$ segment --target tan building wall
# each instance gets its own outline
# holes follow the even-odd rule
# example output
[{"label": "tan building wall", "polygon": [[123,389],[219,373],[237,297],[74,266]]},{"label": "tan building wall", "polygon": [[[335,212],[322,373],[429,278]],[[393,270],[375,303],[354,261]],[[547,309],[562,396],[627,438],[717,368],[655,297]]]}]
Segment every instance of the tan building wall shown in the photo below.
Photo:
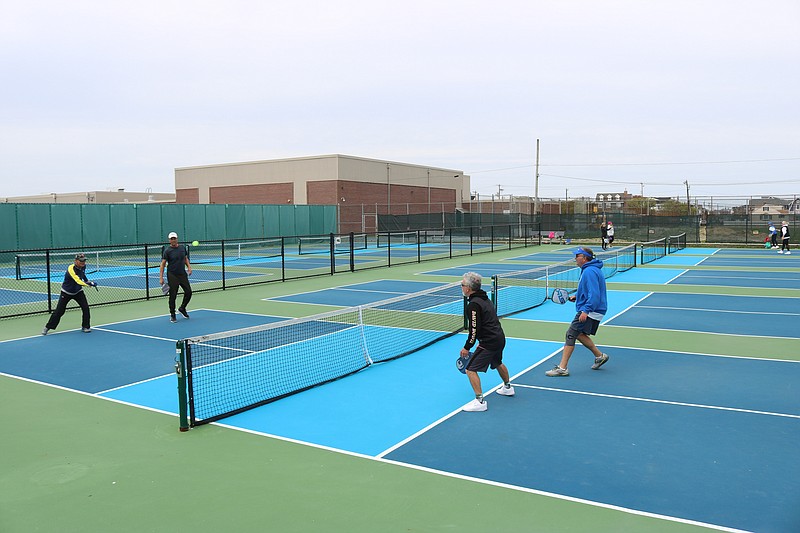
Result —
[{"label": "tan building wall", "polygon": [[196,197],[198,203],[338,204],[398,204],[440,202],[454,202],[459,205],[469,198],[469,177],[457,170],[334,154],[308,157],[179,168],[175,170],[175,186],[179,201]]}]

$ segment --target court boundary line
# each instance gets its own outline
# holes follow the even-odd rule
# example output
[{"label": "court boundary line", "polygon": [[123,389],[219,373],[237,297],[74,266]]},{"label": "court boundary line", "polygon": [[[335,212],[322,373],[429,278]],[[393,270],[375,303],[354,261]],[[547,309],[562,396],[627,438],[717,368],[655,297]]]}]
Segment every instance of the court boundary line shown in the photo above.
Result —
[{"label": "court boundary line", "polygon": [[[644,300],[654,293],[651,291],[641,298],[627,307],[617,313],[611,317],[607,319],[602,320],[601,323],[605,323],[621,315],[635,307],[638,303]],[[630,292],[636,292],[635,290]]]},{"label": "court boundary line", "polygon": [[535,385],[515,384],[517,387],[547,391],[615,399],[670,405],[699,408],[703,409],[716,410],[753,414],[796,419],[800,419],[800,415],[793,414],[754,410],[739,408],[682,402],[639,397],[618,395],[570,389],[562,389]]},{"label": "court boundary line", "polygon": [[[765,361],[800,364],[800,359],[796,360],[786,359],[779,359],[762,357],[746,356],[741,356],[725,354],[717,354],[702,352],[679,351],[659,348],[649,348],[633,346],[624,346],[598,343],[598,346],[602,346],[608,348],[634,350],[640,350],[687,355],[695,355],[712,357],[716,357],[736,359],[746,359],[756,361]],[[617,326],[620,327],[628,327],[626,326]]]},{"label": "court boundary line", "polygon": [[680,310],[683,311],[697,311],[717,313],[729,313],[748,314],[771,315],[779,315],[800,316],[800,313],[793,313],[787,312],[783,313],[779,312],[755,311],[726,310],[722,309],[696,308],[686,307],[656,306],[643,305],[638,308],[651,309]]},{"label": "court boundary line", "polygon": [[664,283],[661,285],[668,285],[673,281],[678,278],[691,271],[690,269],[684,269],[681,273],[668,280]]},{"label": "court boundary line", "polygon": [[580,504],[612,510],[634,515],[699,526],[731,533],[751,533],[746,530],[743,530],[671,516],[658,514],[561,494],[483,479],[408,463],[341,449],[250,429],[233,426],[219,422],[214,422],[210,424],[235,431],[239,431],[263,437],[270,438],[294,444],[312,447],[320,450],[354,457],[367,460],[415,470],[441,476],[448,477],[540,496],[548,497]]},{"label": "court boundary line", "polygon": [[[658,514],[551,492],[477,478],[388,459],[382,456],[398,447],[400,443],[375,456],[350,451],[291,438],[217,422],[211,424],[231,430],[243,432],[331,452],[412,469],[429,473],[532,494],[621,512],[634,515],[699,526],[732,533],[748,533],[747,531],[725,526]],[[102,393],[91,393],[0,372],[2,376],[90,397],[173,417],[175,413],[99,395]],[[514,375],[511,380],[533,369],[563,350],[562,346],[532,365]],[[459,408],[431,425],[436,425],[461,412]],[[489,394],[499,389],[499,385],[489,390]],[[152,379],[160,379],[171,374],[166,374]],[[716,354],[698,354],[714,356]]]},{"label": "court boundary line", "polygon": [[[658,328],[658,331],[670,331],[680,333],[689,333],[711,335],[718,335],[740,337],[759,338],[782,339],[797,340],[798,337],[794,336],[788,336],[788,337],[772,335],[761,335],[732,333],[724,333],[708,331],[689,330],[685,330],[669,328],[662,328]],[[653,328],[638,326],[620,325],[603,323],[602,325],[609,327],[653,330]]]},{"label": "court boundary line", "polygon": [[[381,458],[409,442],[433,428],[463,411],[463,405],[424,427],[376,455],[375,457]],[[563,349],[563,345],[549,354],[533,364],[510,377],[510,382],[537,367],[555,355]],[[503,385],[501,384],[489,389],[486,395],[493,393]]]}]

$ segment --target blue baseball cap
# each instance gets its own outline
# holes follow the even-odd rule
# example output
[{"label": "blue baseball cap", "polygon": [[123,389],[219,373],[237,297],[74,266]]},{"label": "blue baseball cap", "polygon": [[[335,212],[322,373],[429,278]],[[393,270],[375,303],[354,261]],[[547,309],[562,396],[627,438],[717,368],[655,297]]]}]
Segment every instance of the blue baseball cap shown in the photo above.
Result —
[{"label": "blue baseball cap", "polygon": [[586,258],[591,259],[594,257],[593,254],[582,248],[578,248],[572,251],[573,255],[584,255]]}]

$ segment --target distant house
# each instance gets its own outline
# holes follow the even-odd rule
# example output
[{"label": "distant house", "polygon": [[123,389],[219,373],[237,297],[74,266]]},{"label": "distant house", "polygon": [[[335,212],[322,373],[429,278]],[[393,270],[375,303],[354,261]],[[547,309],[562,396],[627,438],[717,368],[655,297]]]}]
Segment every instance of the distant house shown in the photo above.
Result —
[{"label": "distant house", "polygon": [[632,198],[632,195],[626,191],[620,192],[605,192],[596,194],[595,200],[596,202],[598,211],[621,211],[624,209],[626,201]]},{"label": "distant house", "polygon": [[791,200],[774,197],[760,197],[762,198],[748,200],[747,210],[750,214],[753,221],[774,222],[778,222],[790,214],[797,213],[799,208],[797,199]]}]

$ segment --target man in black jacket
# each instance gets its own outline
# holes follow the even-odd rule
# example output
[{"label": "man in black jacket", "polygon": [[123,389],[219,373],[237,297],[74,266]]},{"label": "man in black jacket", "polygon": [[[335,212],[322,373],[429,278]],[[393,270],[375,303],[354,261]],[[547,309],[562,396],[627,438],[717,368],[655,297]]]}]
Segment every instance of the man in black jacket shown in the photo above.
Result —
[{"label": "man in black jacket", "polygon": [[82,331],[85,333],[91,333],[90,314],[89,304],[83,289],[88,286],[98,286],[95,282],[89,281],[85,273],[86,261],[86,254],[80,253],[75,256],[74,263],[67,268],[61,288],[58,304],[55,310],[50,317],[41,334],[46,335],[52,330],[56,329],[60,321],[66,310],[67,304],[72,300],[76,300],[82,311]]},{"label": "man in black jacket", "polygon": [[504,384],[497,390],[498,394],[512,397],[515,391],[510,384],[509,372],[502,362],[503,351],[506,340],[493,304],[489,299],[487,293],[481,289],[481,276],[473,272],[469,272],[463,275],[461,284],[462,292],[469,302],[466,309],[468,328],[468,338],[460,353],[462,357],[467,357],[475,344],[479,343],[466,368],[466,373],[475,394],[475,399],[463,407],[463,411],[486,411],[488,406],[483,396],[480,379],[478,372],[485,372],[490,367],[497,370]]}]

